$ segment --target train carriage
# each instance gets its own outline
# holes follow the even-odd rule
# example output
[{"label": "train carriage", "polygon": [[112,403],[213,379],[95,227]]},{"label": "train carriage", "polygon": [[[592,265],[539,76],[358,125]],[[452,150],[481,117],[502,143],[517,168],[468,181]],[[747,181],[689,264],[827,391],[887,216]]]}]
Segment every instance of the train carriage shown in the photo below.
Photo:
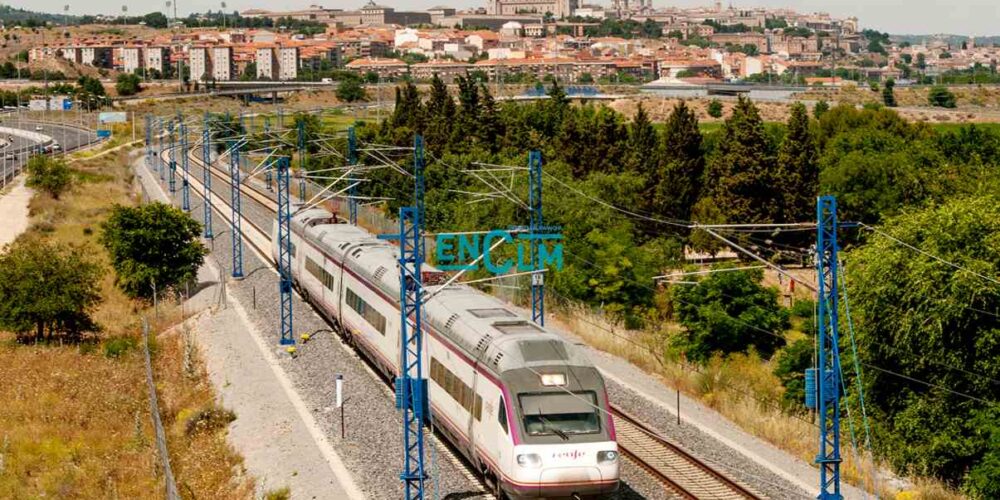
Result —
[{"label": "train carriage", "polygon": [[[439,285],[427,285],[426,293],[435,295],[425,303],[423,370],[428,381],[429,401],[433,422],[502,495],[513,497],[569,497],[600,496],[616,491],[619,483],[618,450],[603,379],[586,357],[574,346],[519,314],[500,301],[465,285],[452,285],[440,291]],[[355,226],[341,223],[327,211],[313,208],[296,213],[291,220],[293,252],[292,275],[297,289],[332,321],[339,325],[348,341],[356,345],[387,377],[395,377],[399,370],[400,336],[398,248]],[[426,274],[437,272],[430,266],[424,266]],[[272,242],[277,242],[275,225]]]}]

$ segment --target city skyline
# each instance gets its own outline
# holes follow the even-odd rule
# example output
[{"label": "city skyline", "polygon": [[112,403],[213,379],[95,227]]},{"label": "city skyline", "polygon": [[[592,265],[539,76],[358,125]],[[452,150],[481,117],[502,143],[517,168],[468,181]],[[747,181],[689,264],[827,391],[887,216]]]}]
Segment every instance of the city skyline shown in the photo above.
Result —
[{"label": "city skyline", "polygon": [[[874,0],[863,2],[859,0],[742,0],[732,3],[738,7],[788,8],[801,12],[827,12],[836,17],[854,16],[859,18],[862,27],[900,35],[922,35],[947,34],[977,36],[1000,36],[995,20],[1000,18],[1000,3],[989,0],[959,0],[950,4],[946,10],[938,8],[938,4],[921,0],[927,8],[911,5],[906,5],[906,15],[900,16],[900,4],[891,0]],[[426,9],[436,5],[446,5],[461,9],[487,6],[485,0],[383,0],[379,2],[400,9]],[[122,0],[96,0],[87,3],[85,9],[70,3],[70,15],[96,14],[116,15],[121,12]],[[351,9],[361,7],[367,0],[337,0],[331,3],[318,0],[297,0],[281,5],[286,9],[304,8],[316,4],[329,8]],[[18,0],[7,4],[14,7],[57,14],[62,12],[67,0],[41,0],[34,2]],[[185,16],[192,12],[218,11],[222,2],[207,0],[182,1],[177,3],[178,15]],[[704,0],[653,0],[654,8],[659,9],[672,6],[685,8],[712,4]],[[229,0],[225,2],[227,11],[241,11],[253,8],[269,8],[268,3],[255,0]],[[129,4],[129,15],[141,15],[155,10],[166,11],[166,1],[156,7],[145,8]],[[587,2],[610,7],[609,1]]]}]

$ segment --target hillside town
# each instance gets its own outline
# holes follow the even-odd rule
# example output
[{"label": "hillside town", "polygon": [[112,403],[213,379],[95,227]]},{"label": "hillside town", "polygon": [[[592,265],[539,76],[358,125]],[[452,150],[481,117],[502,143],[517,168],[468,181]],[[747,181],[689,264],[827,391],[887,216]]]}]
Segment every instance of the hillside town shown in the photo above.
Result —
[{"label": "hillside town", "polygon": [[[893,43],[886,34],[861,29],[857,17],[836,18],[826,13],[801,13],[788,9],[742,8],[717,2],[706,7],[654,9],[648,0],[616,0],[608,7],[580,4],[575,0],[489,0],[485,7],[467,11],[441,6],[422,11],[403,11],[370,2],[354,10],[331,9],[316,5],[300,11],[245,10],[239,17],[270,27],[237,28],[185,28],[178,22],[143,39],[116,33],[65,39],[32,47],[28,53],[29,63],[59,58],[76,64],[140,75],[147,79],[177,79],[179,69],[184,80],[207,82],[242,80],[286,81],[322,79],[336,70],[346,70],[388,81],[406,77],[420,81],[437,75],[448,82],[458,75],[474,73],[490,80],[517,83],[551,79],[572,83],[643,83],[655,81],[674,84],[748,80],[790,84],[835,85],[845,80],[902,82],[920,77],[931,78],[946,71],[996,66],[1000,47],[978,46],[972,38],[958,45],[941,38],[921,44]],[[305,31],[280,25],[291,20],[313,28]]]}]

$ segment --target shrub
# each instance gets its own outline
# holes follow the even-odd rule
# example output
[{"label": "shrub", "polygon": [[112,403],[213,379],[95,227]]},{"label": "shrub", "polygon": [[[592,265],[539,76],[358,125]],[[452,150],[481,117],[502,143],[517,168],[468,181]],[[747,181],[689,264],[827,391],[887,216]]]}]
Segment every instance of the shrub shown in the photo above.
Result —
[{"label": "shrub", "polygon": [[943,86],[935,86],[930,89],[928,97],[929,104],[937,107],[952,108],[956,108],[956,96],[945,87]]},{"label": "shrub", "polygon": [[27,187],[38,189],[46,192],[56,200],[72,186],[72,178],[70,169],[64,160],[44,155],[35,155],[29,161],[27,167],[28,176],[26,182]]},{"label": "shrub", "polygon": [[337,87],[336,95],[341,101],[350,102],[360,101],[366,99],[366,93],[360,81],[355,78],[342,80]]},{"label": "shrub", "polygon": [[134,74],[124,73],[118,76],[115,87],[118,94],[122,96],[129,96],[137,94],[142,90],[140,77]]},{"label": "shrub", "polygon": [[128,352],[137,347],[137,340],[131,337],[114,337],[104,342],[103,349],[104,355],[109,358],[119,358]]},{"label": "shrub", "polygon": [[672,299],[679,321],[687,330],[685,335],[679,336],[679,341],[689,357],[697,361],[705,361],[712,353],[748,352],[752,347],[765,358],[769,358],[784,342],[783,333],[788,326],[787,311],[778,305],[777,292],[760,284],[763,274],[760,270],[715,273],[700,281],[698,285],[680,287],[672,290]]},{"label": "shrub", "polygon": [[825,112],[829,111],[830,107],[828,103],[824,100],[820,100],[814,105],[813,112],[814,118],[819,119]]},{"label": "shrub", "polygon": [[718,118],[722,117],[723,113],[723,106],[721,102],[717,99],[712,99],[708,104],[707,108],[707,112],[711,117]]}]

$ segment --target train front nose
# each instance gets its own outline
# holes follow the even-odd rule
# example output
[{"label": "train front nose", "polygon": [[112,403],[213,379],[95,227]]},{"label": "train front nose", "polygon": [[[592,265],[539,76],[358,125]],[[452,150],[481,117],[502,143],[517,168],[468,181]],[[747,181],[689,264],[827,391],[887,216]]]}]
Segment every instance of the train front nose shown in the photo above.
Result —
[{"label": "train front nose", "polygon": [[606,477],[599,467],[555,467],[543,469],[540,476],[538,497],[579,497],[608,494],[618,490],[618,476]]}]

